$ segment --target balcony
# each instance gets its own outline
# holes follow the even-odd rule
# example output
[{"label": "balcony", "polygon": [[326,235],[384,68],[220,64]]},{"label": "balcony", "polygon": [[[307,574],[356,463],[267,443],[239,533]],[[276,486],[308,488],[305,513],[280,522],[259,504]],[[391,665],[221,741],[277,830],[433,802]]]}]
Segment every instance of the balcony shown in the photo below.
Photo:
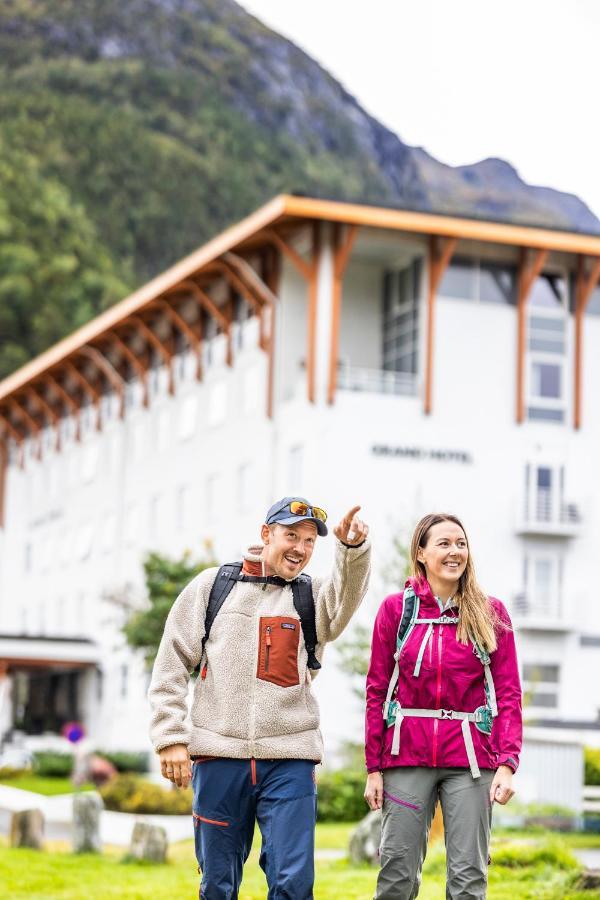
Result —
[{"label": "balcony", "polygon": [[535,631],[568,632],[574,629],[575,624],[565,617],[562,607],[561,598],[557,593],[539,594],[521,592],[513,597],[511,613],[513,624],[518,631]]},{"label": "balcony", "polygon": [[357,368],[346,366],[341,366],[338,371],[337,384],[339,390],[366,393],[389,394],[409,396],[417,396],[418,392],[417,375],[389,370]]},{"label": "balcony", "polygon": [[579,534],[581,529],[581,516],[579,508],[575,503],[559,503],[551,490],[538,489],[533,499],[526,498],[522,512],[517,522],[517,533],[523,535],[546,535],[558,537],[573,537]]}]

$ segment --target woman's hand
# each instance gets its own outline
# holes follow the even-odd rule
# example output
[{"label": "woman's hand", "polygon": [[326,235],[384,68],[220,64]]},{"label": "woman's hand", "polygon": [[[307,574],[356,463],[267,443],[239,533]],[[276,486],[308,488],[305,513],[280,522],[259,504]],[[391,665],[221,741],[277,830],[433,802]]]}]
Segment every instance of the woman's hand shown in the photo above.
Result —
[{"label": "woman's hand", "polygon": [[381,772],[374,772],[368,774],[364,797],[370,809],[373,810],[381,809],[383,804],[383,777]]},{"label": "woman's hand", "polygon": [[498,802],[501,805],[506,805],[515,793],[512,787],[513,772],[509,766],[501,765],[496,772],[490,790],[490,803]]}]

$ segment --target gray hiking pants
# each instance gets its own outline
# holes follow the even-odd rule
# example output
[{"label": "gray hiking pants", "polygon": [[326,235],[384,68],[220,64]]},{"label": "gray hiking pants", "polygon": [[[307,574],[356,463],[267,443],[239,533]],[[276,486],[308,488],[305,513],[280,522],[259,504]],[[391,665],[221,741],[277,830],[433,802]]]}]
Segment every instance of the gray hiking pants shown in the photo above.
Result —
[{"label": "gray hiking pants", "polygon": [[428,835],[438,799],[441,804],[444,824],[447,864],[446,900],[481,900],[486,897],[488,852],[490,837],[492,812],[489,796],[494,771],[482,768],[480,778],[474,780],[468,768],[396,767],[383,771],[384,796],[381,846],[381,868],[378,878],[375,900],[412,900],[418,896],[421,879],[421,870],[427,847]]}]

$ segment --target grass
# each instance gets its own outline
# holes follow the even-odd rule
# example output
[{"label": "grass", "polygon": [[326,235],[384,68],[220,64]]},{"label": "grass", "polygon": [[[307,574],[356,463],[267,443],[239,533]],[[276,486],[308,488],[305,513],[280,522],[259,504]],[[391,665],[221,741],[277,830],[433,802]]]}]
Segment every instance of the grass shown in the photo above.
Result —
[{"label": "grass", "polygon": [[[145,900],[149,895],[155,900],[197,898],[198,880],[192,840],[171,845],[168,865],[152,866],[136,863],[123,864],[124,848],[107,847],[102,856],[83,854],[75,857],[64,843],[48,843],[46,852],[9,849],[5,841],[0,842],[0,881],[2,900],[79,900],[83,895],[88,900],[113,900]],[[570,850],[571,846],[600,846],[600,836],[535,834],[525,833],[494,835],[487,900],[591,900],[595,893],[579,891],[575,888],[579,867]],[[369,900],[373,896],[377,872],[372,867],[351,865],[347,860],[316,860],[315,900]],[[445,900],[445,858],[443,844],[430,847],[419,900]],[[244,876],[239,900],[263,900],[266,894],[264,875],[258,865],[260,840],[257,836]],[[317,849],[345,849],[353,825],[333,823],[317,826]]]},{"label": "grass", "polygon": [[[0,784],[49,796],[53,796],[68,793],[72,793],[76,790],[69,778],[53,777],[40,776],[30,772],[24,772],[6,779],[0,779]],[[93,790],[94,786],[90,784],[82,786],[81,790]]]}]

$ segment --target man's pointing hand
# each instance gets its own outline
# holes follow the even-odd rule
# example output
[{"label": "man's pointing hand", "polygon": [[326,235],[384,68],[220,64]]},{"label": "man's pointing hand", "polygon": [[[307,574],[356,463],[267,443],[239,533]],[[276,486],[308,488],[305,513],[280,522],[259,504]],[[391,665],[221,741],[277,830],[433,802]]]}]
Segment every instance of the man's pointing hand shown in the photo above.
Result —
[{"label": "man's pointing hand", "polygon": [[364,542],[368,536],[369,528],[357,515],[361,507],[355,506],[344,516],[340,522],[334,529],[335,536],[343,543],[349,546],[358,546]]}]

